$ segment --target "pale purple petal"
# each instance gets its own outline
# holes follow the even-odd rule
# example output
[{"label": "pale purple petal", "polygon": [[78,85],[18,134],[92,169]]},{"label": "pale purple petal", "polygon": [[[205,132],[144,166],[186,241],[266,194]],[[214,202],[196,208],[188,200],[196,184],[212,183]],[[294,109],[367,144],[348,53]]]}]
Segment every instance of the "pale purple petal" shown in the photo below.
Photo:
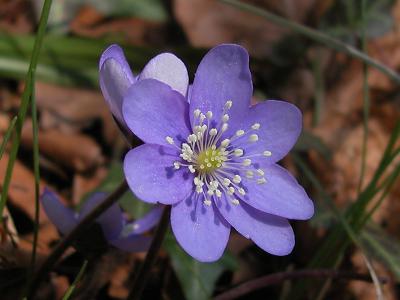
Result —
[{"label": "pale purple petal", "polygon": [[222,197],[222,200],[218,199],[216,203],[219,210],[223,217],[242,235],[252,240],[261,248],[269,253],[276,255],[287,255],[292,251],[295,242],[293,231],[288,221],[284,218],[265,213],[253,208],[242,201],[237,205],[232,204],[227,198]]},{"label": "pale purple petal", "polygon": [[248,135],[239,140],[232,144],[239,145],[246,150],[246,154],[254,154],[259,153],[261,154],[265,151],[269,151],[273,154],[269,157],[261,156],[261,159],[270,163],[274,163],[282,159],[292,148],[296,142],[302,130],[302,115],[299,109],[294,105],[284,101],[269,100],[262,103],[257,104],[249,109],[243,116],[242,120],[236,124],[229,124],[236,129],[242,129],[246,131],[250,130],[252,125],[256,123],[260,123],[260,128],[251,132],[258,135],[259,141],[252,143],[247,142]]},{"label": "pale purple petal", "polygon": [[123,108],[123,115],[126,123],[131,131],[142,140],[147,143],[163,145],[169,145],[166,141],[167,136],[172,137],[176,142],[185,140],[189,134],[188,104],[185,99],[180,93],[173,90],[167,85],[157,80],[151,79],[148,79],[139,81],[129,89],[124,99]]},{"label": "pale purple petal", "polygon": [[191,192],[193,184],[193,175],[186,169],[175,170],[173,164],[178,158],[179,152],[173,148],[157,145],[145,144],[130,150],[126,155],[124,161],[124,173],[129,186],[133,193],[140,199],[146,202],[153,203],[172,204],[180,201],[186,198]]},{"label": "pale purple petal", "polygon": [[286,218],[291,219],[305,220],[311,218],[314,212],[314,207],[312,202],[303,188],[289,172],[280,166],[275,164],[264,166],[266,167],[261,166],[265,173],[266,184],[258,184],[255,179],[249,179],[242,175],[242,183],[247,194],[243,198],[247,203],[255,208],[265,212]]},{"label": "pale purple petal", "polygon": [[40,199],[44,210],[46,214],[50,220],[63,235],[67,234],[75,227],[77,223],[77,219],[75,216],[74,211],[66,207],[60,200],[55,193],[51,192],[49,189],[45,189]]},{"label": "pale purple petal", "polygon": [[104,97],[112,113],[121,125],[126,126],[122,116],[122,105],[123,97],[128,89],[136,80],[132,73],[128,63],[124,55],[123,51],[119,46],[114,44],[108,47],[103,53],[100,59],[99,66],[100,71],[99,76],[100,86]]},{"label": "pale purple petal", "polygon": [[230,226],[220,215],[217,209],[213,206],[208,206],[204,205],[200,198],[193,195],[190,197],[174,205],[171,212],[171,224],[173,232],[178,242],[186,252],[199,261],[204,262],[210,262],[218,260],[222,255],[229,239],[230,230]]},{"label": "pale purple petal", "polygon": [[161,217],[164,207],[164,205],[155,205],[147,214],[141,218],[133,222],[130,222],[124,226],[129,228],[129,232],[136,234],[144,233],[145,232],[151,229],[158,224],[159,221]]},{"label": "pale purple petal", "polygon": [[169,53],[163,53],[158,55],[149,61],[144,68],[140,74],[138,80],[149,79],[156,79],[170,86],[174,90],[178,91],[184,96],[186,96],[188,88],[188,84],[189,80],[188,73],[186,67],[182,61],[173,54]]},{"label": "pale purple petal", "polygon": [[219,122],[221,118],[225,104],[229,100],[234,103],[228,113],[230,117],[230,123],[235,123],[240,117],[249,107],[252,94],[252,85],[251,76],[249,68],[249,59],[247,51],[239,45],[225,44],[216,47],[210,50],[205,56],[198,67],[193,84],[191,92],[190,105],[192,127],[195,125],[193,119],[193,110],[200,109],[204,114],[208,111],[212,111],[214,115],[214,120]]},{"label": "pale purple petal", "polygon": [[151,237],[140,235],[133,234],[128,236],[119,238],[112,240],[109,241],[112,245],[124,251],[131,252],[138,252],[147,251],[151,243]]},{"label": "pale purple petal", "polygon": [[[115,203],[107,209],[103,214],[98,217],[96,221],[101,227],[105,237],[109,240],[116,238],[121,233],[123,226],[123,217],[122,212],[118,204]],[[107,194],[102,192],[98,192],[89,196],[89,197],[84,203],[79,213],[79,221],[80,221],[91,212],[92,212],[95,207],[102,203],[105,198]]]}]

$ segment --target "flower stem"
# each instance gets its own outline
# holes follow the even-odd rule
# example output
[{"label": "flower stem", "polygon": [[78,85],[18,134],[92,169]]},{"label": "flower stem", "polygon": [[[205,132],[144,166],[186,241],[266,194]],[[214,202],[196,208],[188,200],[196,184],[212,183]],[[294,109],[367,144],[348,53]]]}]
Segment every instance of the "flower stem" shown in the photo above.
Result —
[{"label": "flower stem", "polygon": [[[247,294],[268,286],[281,283],[286,280],[297,279],[306,277],[319,279],[321,278],[342,279],[357,280],[361,281],[372,282],[371,275],[357,273],[350,271],[343,271],[331,269],[306,269],[304,270],[299,270],[275,273],[260,277],[243,283],[229,290],[218,295],[214,300],[230,300],[235,299]],[[382,283],[388,282],[388,278],[377,278]]]},{"label": "flower stem", "polygon": [[37,271],[29,283],[27,293],[28,299],[32,299],[41,281],[47,272],[51,270],[54,265],[73,241],[81,235],[89,225],[93,223],[96,219],[112,205],[127,191],[128,187],[125,179],[122,183],[97,206],[67,235],[60,241]]},{"label": "flower stem", "polygon": [[136,300],[140,299],[147,280],[150,273],[151,268],[155,262],[158,253],[160,249],[168,228],[169,218],[170,206],[165,206],[160,222],[157,228],[153,239],[148,252],[144,261],[133,282],[133,284],[129,294],[126,300]]}]

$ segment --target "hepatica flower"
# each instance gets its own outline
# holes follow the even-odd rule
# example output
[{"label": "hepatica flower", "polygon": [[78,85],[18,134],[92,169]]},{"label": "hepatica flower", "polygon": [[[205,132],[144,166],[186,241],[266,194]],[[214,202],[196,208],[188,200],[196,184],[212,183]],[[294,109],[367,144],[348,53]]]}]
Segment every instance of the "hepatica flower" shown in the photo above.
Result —
[{"label": "hepatica flower", "polygon": [[[286,170],[277,164],[294,145],[301,131],[302,119],[300,111],[293,105],[286,102],[272,100],[251,106],[252,86],[248,55],[245,49],[237,45],[221,45],[209,51],[200,63],[191,86],[180,84],[186,81],[187,73],[180,60],[175,57],[167,70],[154,66],[152,76],[137,81],[123,92],[122,115],[127,128],[146,143],[128,152],[124,160],[124,173],[131,189],[142,201],[172,205],[171,222],[173,232],[181,246],[193,257],[204,262],[215,261],[223,254],[232,227],[247,238],[251,239],[264,250],[274,255],[286,255],[292,251],[294,244],[294,233],[287,219],[306,220],[313,215],[313,204],[304,190]],[[110,56],[111,60],[120,61],[119,69],[121,74],[130,68],[120,58]],[[119,86],[122,76],[108,76],[108,85]],[[160,54],[158,65],[165,65],[163,56],[168,54]],[[172,75],[168,82],[151,78],[164,78]]]},{"label": "hepatica flower", "polygon": [[[97,223],[101,228],[103,234],[108,243],[122,250],[130,252],[135,252],[146,251],[151,241],[151,238],[142,234],[149,230],[157,224],[160,218],[162,211],[162,206],[158,205],[153,208],[150,212],[141,219],[134,222],[127,222],[118,204],[114,204],[97,219]],[[67,234],[89,213],[104,199],[106,193],[95,193],[88,198],[83,205],[79,213],[75,213],[72,209],[65,207],[54,193],[46,189],[41,197],[41,202],[47,215],[50,220],[62,234]]]}]

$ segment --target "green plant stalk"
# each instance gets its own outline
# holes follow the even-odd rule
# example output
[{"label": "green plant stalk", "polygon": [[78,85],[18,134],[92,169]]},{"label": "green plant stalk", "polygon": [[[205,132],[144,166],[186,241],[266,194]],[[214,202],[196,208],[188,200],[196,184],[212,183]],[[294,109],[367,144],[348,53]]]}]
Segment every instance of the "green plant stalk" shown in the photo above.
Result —
[{"label": "green plant stalk", "polygon": [[282,27],[287,28],[299,34],[301,34],[330,48],[343,53],[360,60],[369,65],[377,69],[397,83],[400,83],[400,75],[395,71],[372,58],[355,48],[319,31],[289,20],[252,5],[235,0],[219,0],[219,1],[249,12],[262,17]]},{"label": "green plant stalk", "polygon": [[12,134],[17,120],[17,116],[15,116],[11,121],[9,127],[8,127],[3,139],[2,143],[0,147],[0,159],[1,159],[3,155],[6,148],[8,142]]},{"label": "green plant stalk", "polygon": [[12,175],[14,165],[20,145],[22,128],[29,105],[33,89],[32,88],[34,78],[38,61],[39,55],[43,40],[50,10],[52,0],[45,0],[43,6],[38,28],[37,37],[35,41],[30,64],[26,79],[21,105],[17,116],[16,131],[14,136],[8,163],[2,189],[0,204],[0,222],[3,222],[3,211],[7,200],[9,187]]},{"label": "green plant stalk", "polygon": [[77,284],[78,284],[82,277],[86,269],[88,262],[88,260],[85,260],[80,269],[76,277],[71,285],[68,289],[64,296],[63,296],[62,300],[69,300],[72,295],[74,291]]}]

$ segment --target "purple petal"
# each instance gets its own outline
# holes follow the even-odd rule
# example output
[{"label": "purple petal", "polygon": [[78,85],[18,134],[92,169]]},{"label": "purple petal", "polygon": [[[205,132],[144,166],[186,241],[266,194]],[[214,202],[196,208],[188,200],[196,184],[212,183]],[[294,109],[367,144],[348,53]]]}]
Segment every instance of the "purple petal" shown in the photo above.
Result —
[{"label": "purple petal", "polygon": [[186,67],[182,61],[173,54],[169,53],[163,53],[158,55],[152,59],[148,62],[139,76],[139,80],[148,79],[156,79],[170,86],[174,90],[178,91],[184,96],[186,96],[188,88],[188,81],[189,83],[188,73]]},{"label": "purple petal", "polygon": [[189,134],[188,105],[184,97],[179,93],[173,90],[167,85],[157,80],[151,79],[147,79],[138,82],[129,89],[124,99],[123,108],[123,115],[126,123],[132,132],[145,142],[162,145],[169,145],[166,141],[167,136],[171,137],[176,141],[185,140]]},{"label": "purple petal", "polygon": [[287,255],[292,251],[295,242],[293,231],[289,223],[286,219],[259,211],[251,207],[242,201],[239,205],[234,205],[227,199],[224,196],[222,200],[217,200],[217,206],[221,214],[239,233],[255,242],[260,248],[269,253],[276,255]]},{"label": "purple petal", "polygon": [[259,166],[264,170],[265,174],[266,183],[259,185],[255,179],[249,179],[242,175],[242,183],[247,193],[243,198],[247,203],[255,208],[268,213],[290,219],[305,220],[311,218],[314,212],[313,202],[311,201],[303,188],[289,172],[280,166],[275,164],[271,164],[273,165]]},{"label": "purple petal", "polygon": [[133,234],[128,236],[119,238],[109,241],[112,245],[124,251],[131,252],[139,252],[146,251],[149,247],[151,243],[151,237],[140,235]]},{"label": "purple petal", "polygon": [[143,217],[133,222],[126,224],[125,227],[129,227],[129,231],[132,233],[137,234],[143,233],[151,229],[158,224],[159,221],[163,211],[164,207],[163,205],[157,205],[153,208]]},{"label": "purple petal", "polygon": [[213,206],[205,206],[199,197],[193,196],[174,205],[171,212],[171,223],[172,229],[177,240],[181,246],[186,252],[199,261],[204,262],[210,262],[218,260],[222,255],[229,239],[230,229],[229,225],[220,215],[217,209]]},{"label": "purple petal", "polygon": [[77,223],[77,219],[73,211],[62,204],[57,195],[46,188],[43,193],[40,199],[44,210],[46,214],[50,220],[57,228],[64,235],[68,233],[75,227]]},{"label": "purple petal", "polygon": [[193,113],[194,109],[200,109],[204,114],[208,111],[212,111],[215,119],[218,123],[221,118],[225,104],[229,100],[234,103],[228,113],[230,117],[230,123],[234,123],[249,107],[252,94],[252,85],[251,76],[249,68],[249,59],[247,51],[239,45],[233,45],[227,44],[218,46],[210,50],[205,56],[198,67],[192,87],[190,105],[192,127],[194,126]]},{"label": "purple petal", "polygon": [[112,113],[119,122],[125,127],[125,123],[122,116],[122,105],[123,97],[128,89],[136,80],[133,75],[124,55],[123,50],[117,45],[110,45],[103,53],[100,59],[99,66],[100,73],[99,76],[100,86],[104,97]]},{"label": "purple petal", "polygon": [[146,202],[153,203],[172,204],[180,201],[186,198],[192,190],[193,182],[193,175],[186,169],[175,170],[173,164],[178,158],[179,152],[173,148],[156,145],[145,144],[129,151],[126,155],[124,161],[124,172],[129,186],[133,193],[140,199]]},{"label": "purple petal", "polygon": [[[115,239],[121,233],[123,226],[123,217],[122,212],[118,204],[115,203],[109,208],[96,220],[100,225],[107,240]],[[86,216],[97,206],[104,200],[107,194],[102,192],[98,192],[89,196],[89,197],[83,204],[79,214],[79,222]]]},{"label": "purple petal", "polygon": [[[270,163],[274,163],[282,159],[287,154],[297,141],[302,129],[302,115],[299,109],[294,105],[284,101],[269,100],[251,107],[239,123],[231,125],[238,129],[249,130],[253,124],[258,123],[261,125],[259,129],[251,132],[258,135],[259,140],[254,143],[248,143],[243,147],[246,151],[246,154],[262,153],[267,150],[273,154],[269,157],[260,158]],[[238,140],[237,145],[242,141]]]}]

